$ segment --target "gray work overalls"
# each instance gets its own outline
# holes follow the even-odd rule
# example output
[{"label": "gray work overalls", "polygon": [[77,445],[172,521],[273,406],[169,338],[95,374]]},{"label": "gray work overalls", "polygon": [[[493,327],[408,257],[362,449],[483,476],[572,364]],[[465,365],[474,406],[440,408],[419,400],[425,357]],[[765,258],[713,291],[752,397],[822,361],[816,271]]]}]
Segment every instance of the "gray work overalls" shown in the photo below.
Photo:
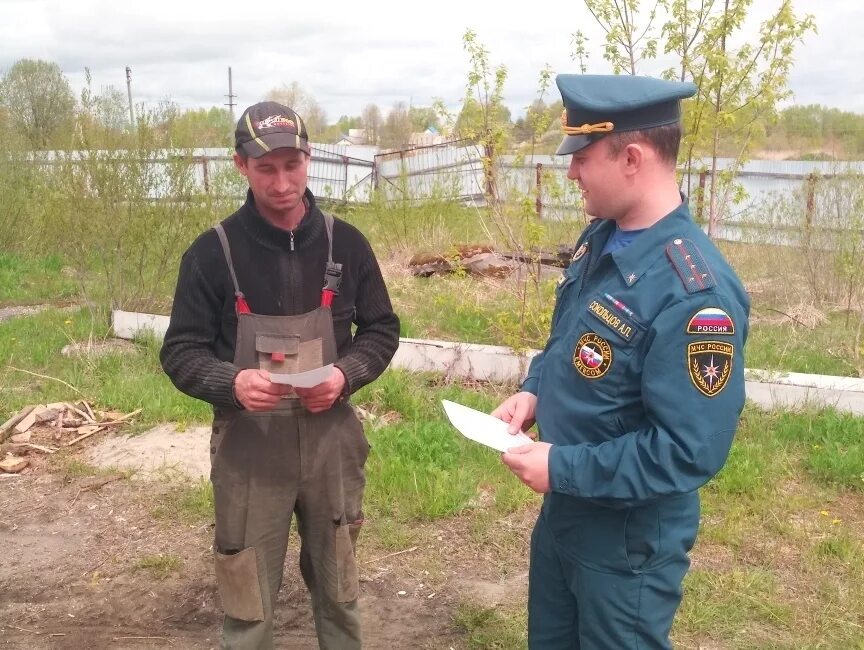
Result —
[{"label": "gray work overalls", "polygon": [[[224,611],[222,647],[234,649],[268,649],[273,647],[273,611],[282,578],[292,515],[296,513],[301,544],[300,570],[310,593],[319,645],[322,649],[347,650],[361,647],[357,568],[355,562],[355,543],[363,520],[362,499],[365,482],[363,467],[370,449],[361,425],[348,401],[337,400],[329,410],[315,414],[305,411],[296,396],[286,397],[274,411],[262,412],[215,408],[211,446],[211,471],[215,508],[215,573]],[[328,264],[321,306],[308,313],[294,316],[270,316],[251,313],[239,288],[224,230],[216,226],[231,274],[237,300],[238,321],[234,363],[241,368],[258,368],[281,372],[299,372],[337,361],[337,353],[329,304],[333,277],[341,274],[341,266],[332,263],[332,216],[324,215],[328,240]]]}]

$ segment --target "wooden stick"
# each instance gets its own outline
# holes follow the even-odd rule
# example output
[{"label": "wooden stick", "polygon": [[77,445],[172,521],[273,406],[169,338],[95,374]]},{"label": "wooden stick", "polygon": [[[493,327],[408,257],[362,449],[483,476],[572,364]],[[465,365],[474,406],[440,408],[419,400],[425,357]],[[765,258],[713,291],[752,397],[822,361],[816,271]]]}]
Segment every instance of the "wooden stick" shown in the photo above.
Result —
[{"label": "wooden stick", "polygon": [[41,634],[41,632],[35,631],[30,629],[24,628],[14,625],[10,625],[8,626],[21,631],[22,631],[34,634]]},{"label": "wooden stick", "polygon": [[89,415],[90,419],[95,422],[96,420],[95,416],[91,408],[86,400],[82,400],[81,404],[82,403],[85,409]]},{"label": "wooden stick", "polygon": [[365,561],[364,564],[377,562],[388,558],[411,552],[416,551],[419,547],[415,546],[408,549],[403,550],[385,555],[374,559]]},{"label": "wooden stick", "polygon": [[136,415],[140,413],[144,409],[140,408],[136,410],[117,419],[98,422],[98,426],[109,426],[124,423]]},{"label": "wooden stick", "polygon": [[99,426],[94,430],[88,433],[83,434],[77,437],[68,443],[66,443],[66,447],[71,446],[95,434],[105,430],[105,427]]},{"label": "wooden stick", "polygon": [[2,441],[5,433],[16,425],[34,410],[37,406],[33,405],[22,409],[16,414],[9,419],[0,426],[0,441]]},{"label": "wooden stick", "polygon": [[113,637],[113,640],[167,640],[167,637],[155,636],[121,636],[117,637]]},{"label": "wooden stick", "polygon": [[37,373],[11,366],[12,365],[7,365],[7,368],[11,370],[24,373],[33,376],[44,379],[55,381],[60,383],[71,389],[83,397],[83,393],[78,389],[70,384],[60,379],[50,376]]},{"label": "wooden stick", "polygon": [[67,403],[66,405],[68,408],[70,410],[81,417],[86,421],[91,423],[95,423],[95,420],[88,415],[88,414],[81,410],[71,404]]},{"label": "wooden stick", "polygon": [[42,446],[37,444],[29,443],[12,443],[18,447],[22,447],[31,448],[45,453],[52,454],[59,450],[53,448]]}]

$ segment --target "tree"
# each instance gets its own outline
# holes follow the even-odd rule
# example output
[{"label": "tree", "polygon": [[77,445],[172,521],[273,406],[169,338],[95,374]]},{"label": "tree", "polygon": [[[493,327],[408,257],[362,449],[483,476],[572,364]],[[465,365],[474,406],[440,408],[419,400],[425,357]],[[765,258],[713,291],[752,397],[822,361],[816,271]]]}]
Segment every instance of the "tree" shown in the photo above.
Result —
[{"label": "tree", "polygon": [[404,102],[396,102],[389,112],[380,130],[380,135],[379,142],[382,147],[394,149],[408,146],[410,142],[410,137],[413,130],[408,108]]},{"label": "tree", "polygon": [[97,95],[92,88],[92,76],[89,68],[85,67],[85,85],[81,92],[75,117],[76,123],[74,131],[75,135],[72,145],[75,149],[104,149],[108,150],[125,149],[135,145],[130,127],[128,107],[126,95],[115,87],[110,85],[101,89]]},{"label": "tree", "polygon": [[376,145],[379,143],[380,133],[382,125],[382,115],[378,106],[373,103],[369,103],[362,109],[360,120],[366,135],[366,140],[369,144]]},{"label": "tree", "polygon": [[198,109],[179,112],[171,116],[165,125],[167,129],[171,145],[177,147],[193,148],[198,147],[231,147],[233,143],[233,133],[235,126],[230,113],[227,109],[216,107],[208,109]]},{"label": "tree", "polygon": [[[664,53],[677,55],[679,64],[664,74],[665,78],[694,81],[698,89],[695,97],[685,105],[684,122],[686,135],[682,142],[682,155],[686,163],[686,178],[690,179],[694,157],[707,154],[711,159],[710,178],[709,234],[715,234],[721,219],[717,197],[737,189],[732,182],[735,170],[744,161],[756,135],[775,117],[777,103],[789,96],[788,81],[794,49],[806,33],[815,29],[812,16],[798,17],[794,13],[791,0],[782,0],[776,12],[760,26],[757,42],[746,42],[736,50],[729,46],[733,36],[740,34],[752,0],[656,0],[644,30],[636,26],[640,0],[583,0],[607,35],[604,57],[612,63],[614,71],[627,70],[634,75],[639,59],[656,56],[658,43],[651,30],[659,8],[668,9],[667,19],[661,29],[661,37],[665,39]],[[736,164],[719,174],[717,161],[721,144],[737,147]]]},{"label": "tree", "polygon": [[[689,168],[694,152],[705,151],[711,156],[708,234],[714,237],[722,219],[718,198],[738,189],[731,182],[735,170],[746,160],[754,134],[764,122],[775,119],[777,103],[789,96],[788,77],[793,62],[792,53],[804,35],[815,28],[812,16],[796,17],[790,0],[783,0],[775,13],[761,24],[756,42],[746,42],[736,50],[729,48],[730,39],[742,26],[753,0],[723,0],[722,9],[715,14],[693,18],[702,22],[701,39],[693,42],[691,55],[685,56],[685,76],[692,78],[698,88],[684,124],[688,126],[687,155]],[[735,165],[719,174],[717,162],[721,140],[739,142]]]},{"label": "tree", "polygon": [[41,149],[59,145],[59,134],[70,134],[74,118],[75,100],[68,81],[56,63],[31,59],[19,59],[7,72],[0,83],[0,99],[12,125],[23,133],[32,147]]},{"label": "tree", "polygon": [[436,130],[440,130],[438,115],[435,109],[431,107],[418,107],[412,106],[409,110],[409,115],[414,132],[423,132],[432,127]]},{"label": "tree", "polygon": [[[632,75],[637,75],[637,66],[640,61],[647,58],[655,58],[657,53],[657,37],[653,31],[658,8],[664,7],[665,0],[654,0],[653,6],[648,13],[647,24],[643,30],[640,26],[640,0],[584,0],[586,6],[606,34],[606,42],[603,57],[612,64],[614,74],[624,71]],[[579,58],[581,71],[585,72],[585,61],[587,57],[585,46],[586,39],[580,31],[572,38],[575,49],[573,59]]]},{"label": "tree", "polygon": [[485,186],[484,191],[488,200],[494,204],[498,198],[495,171],[498,157],[502,152],[511,129],[510,110],[503,104],[503,86],[507,77],[507,69],[502,65],[493,67],[490,62],[488,49],[478,42],[476,33],[468,29],[463,36],[463,46],[469,56],[469,70],[462,110],[457,121],[457,131],[463,136],[477,141],[483,148],[483,162]]},{"label": "tree", "polygon": [[278,102],[291,108],[300,115],[309,133],[310,140],[320,139],[327,128],[327,115],[316,99],[297,82],[294,81],[271,90],[265,97],[269,100]]}]

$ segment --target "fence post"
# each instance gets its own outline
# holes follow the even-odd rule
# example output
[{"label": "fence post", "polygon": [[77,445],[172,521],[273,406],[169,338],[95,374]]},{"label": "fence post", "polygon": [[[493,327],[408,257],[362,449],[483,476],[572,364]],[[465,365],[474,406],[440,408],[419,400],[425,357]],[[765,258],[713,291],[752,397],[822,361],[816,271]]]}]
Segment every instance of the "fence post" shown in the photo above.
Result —
[{"label": "fence post", "polygon": [[806,186],[807,184],[806,194],[805,225],[804,223],[805,233],[805,246],[809,249],[811,241],[815,208],[815,194],[818,177],[815,172],[811,172],[806,178]]},{"label": "fence post", "polygon": [[704,204],[704,198],[707,175],[707,171],[702,170],[699,175],[699,185],[697,199],[696,222],[701,224],[703,220]]},{"label": "fence post", "polygon": [[349,159],[347,155],[343,155],[342,157],[344,177],[344,180],[342,192],[342,198],[343,202],[347,202],[348,176]]},{"label": "fence post", "polygon": [[542,220],[542,163],[536,163],[536,215],[538,220]]},{"label": "fence post", "polygon": [[207,156],[202,156],[201,159],[203,175],[203,181],[204,185],[205,193],[209,194],[210,192],[209,165]]}]

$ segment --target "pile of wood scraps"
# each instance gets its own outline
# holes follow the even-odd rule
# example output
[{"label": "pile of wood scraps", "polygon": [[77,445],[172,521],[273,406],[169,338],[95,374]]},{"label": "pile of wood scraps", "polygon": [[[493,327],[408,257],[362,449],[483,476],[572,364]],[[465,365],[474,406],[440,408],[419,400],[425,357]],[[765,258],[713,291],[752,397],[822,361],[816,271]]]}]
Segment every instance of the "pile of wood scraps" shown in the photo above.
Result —
[{"label": "pile of wood scraps", "polygon": [[45,405],[36,405],[25,407],[0,426],[0,442],[5,441],[8,436],[12,450],[7,452],[5,458],[0,459],[0,471],[8,473],[19,473],[30,464],[28,455],[34,452],[52,454],[65,447],[71,447],[96,434],[127,423],[143,409],[139,409],[126,414],[116,411],[94,410],[85,400],[76,402],[58,402]]}]

